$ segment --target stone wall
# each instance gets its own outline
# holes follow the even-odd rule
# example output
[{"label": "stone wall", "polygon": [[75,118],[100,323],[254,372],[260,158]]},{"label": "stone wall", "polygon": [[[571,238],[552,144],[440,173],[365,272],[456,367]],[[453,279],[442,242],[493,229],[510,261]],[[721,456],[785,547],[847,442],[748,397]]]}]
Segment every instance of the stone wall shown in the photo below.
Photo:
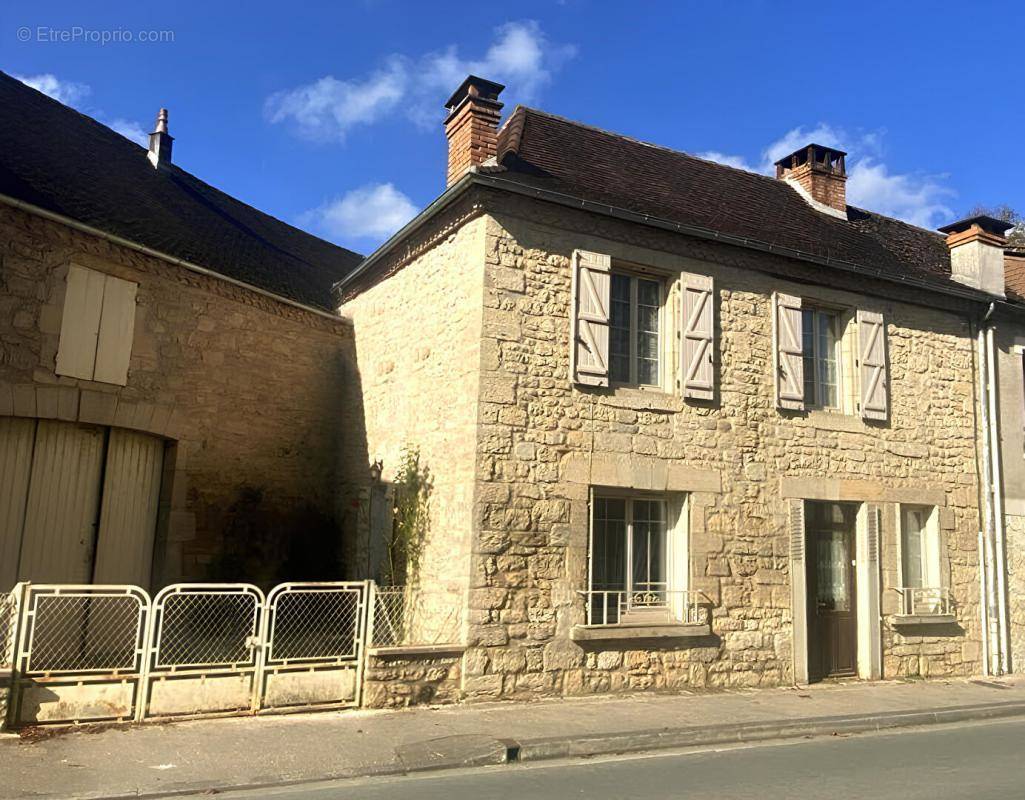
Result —
[{"label": "stone wall", "polygon": [[[453,596],[461,603],[468,585],[477,416],[483,284],[483,222],[479,217],[439,232],[433,246],[410,258],[397,273],[341,305],[341,313],[353,323],[357,360],[349,403],[366,409],[361,434],[365,439],[366,451],[346,449],[344,469],[351,484],[366,483],[368,463],[382,461],[384,480],[393,479],[405,447],[417,448],[432,485],[429,498],[430,526],[418,577],[421,599],[428,604],[435,595],[439,604],[450,604]],[[360,565],[374,578],[381,572],[371,563]],[[389,530],[374,530],[373,538],[388,537]],[[364,554],[365,544],[355,549]]]},{"label": "stone wall", "polygon": [[[353,346],[350,325],[108,242],[3,205],[0,216],[0,415],[51,417],[137,429],[167,438],[170,444],[162,490],[163,502],[158,532],[156,585],[184,579],[241,579],[264,582],[323,572],[339,536],[332,506],[338,480],[339,425],[358,410],[342,405],[342,379]],[[55,375],[54,371],[64,302],[65,277],[72,263],[139,283],[133,343],[128,382],[124,387]]]},{"label": "stone wall", "polygon": [[457,650],[450,652],[420,653],[373,653],[369,656],[364,676],[363,706],[369,708],[396,708],[430,704],[439,705],[458,702],[460,697],[462,653]]},{"label": "stone wall", "polygon": [[[813,281],[808,267],[523,199],[495,200],[486,224],[486,262],[472,587],[464,689],[469,698],[514,697],[652,687],[769,685],[793,681],[792,622],[786,499],[842,499],[880,504],[885,518],[895,518],[897,503],[922,502],[941,506],[950,583],[957,601],[957,625],[940,640],[885,634],[884,673],[965,674],[978,669],[977,490],[973,396],[973,345],[966,318],[939,310],[860,294],[872,281],[830,276],[831,288],[788,280],[787,274]],[[713,275],[717,285],[718,385],[715,403],[686,403],[674,392],[582,389],[569,385],[570,258],[575,247],[611,254],[614,260],[673,273],[681,269]],[[691,588],[704,591],[714,604],[711,638],[673,647],[646,642],[582,647],[568,638],[574,625],[583,622],[583,604],[576,592],[587,587],[588,496],[590,485],[686,492],[689,500]],[[775,289],[829,304],[882,311],[888,323],[892,414],[886,425],[864,423],[859,417],[821,412],[783,414],[774,405],[770,295]],[[884,528],[883,560],[894,541]]]}]

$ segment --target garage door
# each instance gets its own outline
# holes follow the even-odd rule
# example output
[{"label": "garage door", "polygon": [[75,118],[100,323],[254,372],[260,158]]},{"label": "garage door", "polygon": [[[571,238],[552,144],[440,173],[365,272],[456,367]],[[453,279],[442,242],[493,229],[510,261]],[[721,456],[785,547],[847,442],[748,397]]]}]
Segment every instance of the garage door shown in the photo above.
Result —
[{"label": "garage door", "polygon": [[9,589],[18,579],[42,583],[87,583],[92,582],[149,584],[163,454],[163,440],[131,431],[47,420],[0,418],[0,592]]}]

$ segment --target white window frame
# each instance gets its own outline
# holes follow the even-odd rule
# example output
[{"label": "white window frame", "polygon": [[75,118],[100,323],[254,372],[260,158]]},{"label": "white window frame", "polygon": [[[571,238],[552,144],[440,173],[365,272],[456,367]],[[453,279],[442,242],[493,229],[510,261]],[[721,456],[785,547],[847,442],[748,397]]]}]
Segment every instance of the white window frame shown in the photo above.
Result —
[{"label": "white window frame", "polygon": [[[610,387],[620,386],[663,390],[666,383],[667,365],[671,360],[667,351],[666,321],[667,295],[666,276],[638,269],[613,265],[610,271],[609,320],[609,342],[608,363]],[[646,280],[657,284],[659,294],[658,301],[658,342],[656,350],[658,357],[656,383],[640,383],[638,376],[637,330],[638,280]],[[623,380],[613,377],[613,333],[616,329],[612,322],[612,306],[614,302],[611,285],[617,277],[625,277],[630,279],[629,360],[629,380]]]},{"label": "white window frame", "polygon": [[[804,315],[809,312],[812,316],[812,325],[811,338],[813,350],[811,358],[813,394],[812,398],[804,397],[805,408],[837,412],[845,412],[847,388],[847,373],[844,356],[844,343],[846,336],[845,311],[812,303],[802,306],[802,359],[806,358],[803,348],[804,344]],[[818,329],[817,321],[821,315],[828,315],[833,318],[834,334],[833,356],[836,366],[836,405],[826,405],[821,398],[821,382],[819,378],[819,363],[820,359]],[[805,383],[808,382],[808,366],[806,362],[805,367]]]},{"label": "white window frame", "polygon": [[588,538],[588,591],[603,591],[594,587],[594,512],[596,501],[600,499],[619,499],[627,501],[625,536],[627,540],[624,559],[625,571],[623,592],[633,592],[633,553],[632,518],[633,500],[663,502],[666,518],[666,591],[673,593],[688,591],[690,586],[689,531],[688,517],[689,509],[688,495],[680,493],[657,493],[596,487],[591,489]]},{"label": "white window frame", "polygon": [[[942,563],[942,544],[938,527],[938,510],[936,506],[914,503],[897,505],[897,571],[899,588],[944,589]],[[905,555],[905,512],[916,510],[925,512],[925,523],[920,532],[920,551],[918,555],[921,563],[922,587],[909,587],[904,567]]]}]

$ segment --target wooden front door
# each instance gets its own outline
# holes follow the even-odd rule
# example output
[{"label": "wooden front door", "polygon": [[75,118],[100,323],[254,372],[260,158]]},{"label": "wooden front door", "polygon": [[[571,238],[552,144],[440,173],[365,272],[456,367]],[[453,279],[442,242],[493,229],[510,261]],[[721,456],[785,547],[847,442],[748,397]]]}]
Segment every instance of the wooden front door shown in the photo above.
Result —
[{"label": "wooden front door", "polygon": [[855,564],[856,507],[848,504],[810,503],[807,518],[807,573],[809,632],[809,677],[813,679],[857,675],[857,630]]}]

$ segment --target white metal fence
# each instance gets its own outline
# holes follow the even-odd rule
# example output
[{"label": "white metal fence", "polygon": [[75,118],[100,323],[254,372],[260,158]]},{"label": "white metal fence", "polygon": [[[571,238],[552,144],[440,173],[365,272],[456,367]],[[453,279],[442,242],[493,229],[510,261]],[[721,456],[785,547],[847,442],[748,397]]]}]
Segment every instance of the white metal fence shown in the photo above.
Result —
[{"label": "white metal fence", "polygon": [[179,584],[166,587],[153,598],[137,586],[83,586],[19,584],[9,596],[0,596],[0,655],[7,653],[14,672],[9,715],[13,724],[125,720],[358,706],[372,599],[371,582],[283,583],[267,594],[250,584]]}]

